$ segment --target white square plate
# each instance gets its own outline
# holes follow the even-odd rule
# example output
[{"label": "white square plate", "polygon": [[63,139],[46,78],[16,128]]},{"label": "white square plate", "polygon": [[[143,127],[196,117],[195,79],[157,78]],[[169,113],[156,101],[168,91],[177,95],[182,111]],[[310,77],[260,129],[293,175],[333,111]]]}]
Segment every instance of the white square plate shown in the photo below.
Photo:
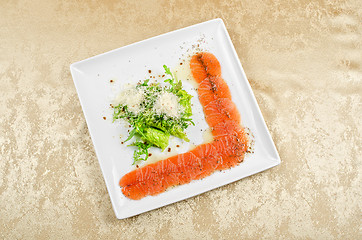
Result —
[{"label": "white square plate", "polygon": [[[273,167],[280,164],[280,159],[241,65],[224,24],[221,19],[216,19],[168,33],[136,43],[72,64],[70,68],[100,165],[116,216],[121,219],[136,215],[172,203],[191,197]],[[222,66],[222,75],[229,86],[232,94],[232,99],[237,106],[241,115],[243,125],[249,128],[254,137],[254,153],[247,156],[243,163],[232,169],[215,173],[201,180],[193,181],[188,184],[176,187],[156,196],[149,196],[139,200],[130,200],[123,195],[118,184],[121,177],[135,168],[132,164],[132,154],[134,149],[121,144],[120,135],[123,140],[127,134],[126,128],[121,123],[112,123],[112,110],[109,106],[113,98],[122,85],[147,78],[152,75],[163,75],[162,65],[165,64],[170,67],[183,82],[185,89],[194,96],[193,103],[194,120],[197,126],[190,126],[186,131],[192,143],[183,143],[177,152],[186,152],[193,144],[198,145],[204,141],[202,131],[207,128],[201,106],[197,98],[197,94],[190,81],[187,59],[195,52],[200,50],[211,52],[216,56]],[[163,154],[153,150],[156,156],[162,159],[166,158],[167,153]],[[171,144],[182,143],[176,139]],[[151,74],[147,70],[152,70]]]}]

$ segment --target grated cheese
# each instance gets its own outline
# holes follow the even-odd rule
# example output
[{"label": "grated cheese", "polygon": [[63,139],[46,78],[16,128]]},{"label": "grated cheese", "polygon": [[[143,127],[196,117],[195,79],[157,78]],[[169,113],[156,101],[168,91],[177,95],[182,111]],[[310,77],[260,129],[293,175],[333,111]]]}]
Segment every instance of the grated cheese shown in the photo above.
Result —
[{"label": "grated cheese", "polygon": [[142,109],[140,105],[144,100],[144,89],[140,88],[139,89],[133,88],[128,88],[130,89],[126,89],[119,94],[115,100],[115,105],[122,104],[128,106],[128,110],[132,112],[136,115],[142,111]]},{"label": "grated cheese", "polygon": [[163,113],[170,117],[174,117],[176,118],[180,117],[180,106],[178,102],[178,97],[172,93],[163,91],[164,92],[161,92],[156,101],[154,107],[155,113],[159,114]]}]

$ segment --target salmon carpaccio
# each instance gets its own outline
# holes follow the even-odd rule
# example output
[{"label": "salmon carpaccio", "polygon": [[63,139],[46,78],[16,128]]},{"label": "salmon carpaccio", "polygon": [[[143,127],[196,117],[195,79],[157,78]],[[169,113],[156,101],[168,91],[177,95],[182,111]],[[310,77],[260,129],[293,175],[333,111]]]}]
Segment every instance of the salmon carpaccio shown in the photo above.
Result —
[{"label": "salmon carpaccio", "polygon": [[194,55],[190,62],[190,66],[193,77],[198,84],[198,94],[200,102],[203,107],[206,121],[210,127],[212,132],[213,138],[212,142],[200,145],[191,151],[171,157],[137,169],[128,173],[122,177],[119,183],[122,188],[123,194],[130,199],[137,200],[149,195],[156,195],[165,191],[172,186],[184,184],[209,176],[215,171],[228,169],[243,161],[245,153],[248,147],[248,139],[243,128],[240,124],[240,115],[235,105],[232,100],[229,88],[221,76],[221,67],[219,62],[213,54],[207,52],[203,52]]}]

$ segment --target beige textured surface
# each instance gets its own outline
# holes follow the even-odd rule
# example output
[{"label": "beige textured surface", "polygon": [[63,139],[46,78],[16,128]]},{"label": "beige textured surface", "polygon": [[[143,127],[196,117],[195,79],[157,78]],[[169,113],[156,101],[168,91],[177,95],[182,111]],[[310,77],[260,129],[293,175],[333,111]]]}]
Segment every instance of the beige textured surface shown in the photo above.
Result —
[{"label": "beige textured surface", "polygon": [[[68,239],[73,238],[92,239],[155,239],[233,239],[237,238],[298,239],[362,239],[361,231],[362,97],[362,4],[361,0],[329,1],[146,1],[139,3],[124,1],[98,3],[94,1],[23,1],[1,0],[0,5],[0,155],[0,239]],[[69,70],[70,63],[150,37],[217,17],[224,20],[281,157],[283,163],[276,168],[187,200],[125,220],[115,218]]]}]

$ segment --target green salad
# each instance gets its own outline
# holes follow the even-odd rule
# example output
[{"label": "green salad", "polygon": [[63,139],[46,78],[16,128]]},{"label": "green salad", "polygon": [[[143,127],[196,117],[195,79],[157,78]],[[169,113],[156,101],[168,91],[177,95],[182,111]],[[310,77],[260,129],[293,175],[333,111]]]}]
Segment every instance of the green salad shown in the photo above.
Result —
[{"label": "green salad", "polygon": [[114,107],[113,120],[120,119],[124,119],[131,125],[132,129],[129,133],[128,138],[124,141],[135,140],[128,146],[133,146],[137,148],[134,152],[134,164],[142,160],[147,160],[149,153],[148,151],[150,147],[157,147],[165,150],[169,143],[169,139],[171,135],[182,139],[188,142],[189,140],[184,131],[190,124],[194,124],[191,118],[192,114],[191,105],[191,100],[192,96],[182,89],[182,81],[175,79],[169,68],[164,64],[165,73],[169,78],[165,80],[165,87],[158,83],[149,83],[149,78],[130,88],[122,91],[117,100],[118,105]]}]

